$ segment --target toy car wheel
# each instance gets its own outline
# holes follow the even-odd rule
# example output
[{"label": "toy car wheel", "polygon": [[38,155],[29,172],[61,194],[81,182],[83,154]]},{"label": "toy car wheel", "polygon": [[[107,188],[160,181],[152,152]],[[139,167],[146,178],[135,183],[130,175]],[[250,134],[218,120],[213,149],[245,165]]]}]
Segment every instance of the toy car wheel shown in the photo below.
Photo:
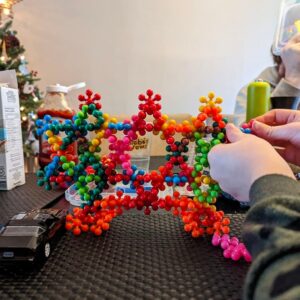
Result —
[{"label": "toy car wheel", "polygon": [[43,242],[38,248],[35,256],[35,260],[34,261],[39,264],[40,263],[44,263],[49,257],[51,253],[51,244],[48,242]]},{"label": "toy car wheel", "polygon": [[43,251],[44,251],[44,257],[47,258],[50,256],[51,252],[51,247],[49,242],[45,243]]}]

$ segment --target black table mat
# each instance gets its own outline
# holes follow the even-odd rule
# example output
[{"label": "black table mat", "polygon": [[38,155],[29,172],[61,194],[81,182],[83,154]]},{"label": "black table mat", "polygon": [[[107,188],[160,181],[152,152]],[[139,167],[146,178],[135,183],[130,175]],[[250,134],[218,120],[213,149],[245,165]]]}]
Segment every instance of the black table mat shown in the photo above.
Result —
[{"label": "black table mat", "polygon": [[0,224],[6,222],[11,217],[15,214],[20,212],[29,210],[36,207],[42,207],[55,199],[60,196],[64,195],[64,191],[60,189],[56,190],[52,190],[47,192],[45,191],[44,187],[37,187],[37,177],[33,174],[26,174],[26,183],[13,189],[9,191],[0,191]]},{"label": "black table mat", "polygon": [[[0,299],[177,299],[240,299],[243,281],[249,265],[243,261],[235,262],[223,258],[221,249],[212,246],[209,238],[194,239],[183,230],[183,225],[179,218],[175,217],[170,213],[160,212],[145,216],[136,210],[113,219],[110,230],[104,235],[98,238],[90,234],[74,237],[68,232],[63,235],[47,262],[41,267],[32,268],[22,267],[15,269],[0,266]],[[27,184],[8,193],[2,191],[0,206],[0,222],[17,212],[35,207],[40,207],[58,196],[61,192],[46,192],[35,186],[35,178],[28,176]],[[240,235],[240,228],[244,214],[232,214],[231,216],[233,234]]]}]

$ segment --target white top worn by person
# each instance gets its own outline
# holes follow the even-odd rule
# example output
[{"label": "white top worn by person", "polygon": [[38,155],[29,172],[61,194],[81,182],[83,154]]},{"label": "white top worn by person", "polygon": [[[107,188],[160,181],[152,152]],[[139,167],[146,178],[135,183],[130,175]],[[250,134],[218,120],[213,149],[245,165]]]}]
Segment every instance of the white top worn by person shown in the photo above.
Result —
[{"label": "white top worn by person", "polygon": [[[271,87],[271,97],[300,97],[300,32],[290,40],[281,51],[281,56],[277,56],[273,55],[275,66],[269,67],[262,71],[256,79],[261,79],[269,83]],[[234,124],[239,125],[246,121],[247,94],[247,84],[239,92],[236,99],[236,103],[234,111]]]}]

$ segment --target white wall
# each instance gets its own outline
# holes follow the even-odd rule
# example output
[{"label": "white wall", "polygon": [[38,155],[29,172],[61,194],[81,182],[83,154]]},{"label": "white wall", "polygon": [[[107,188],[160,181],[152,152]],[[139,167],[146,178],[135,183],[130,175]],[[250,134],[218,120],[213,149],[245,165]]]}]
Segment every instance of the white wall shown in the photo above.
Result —
[{"label": "white wall", "polygon": [[110,113],[135,113],[137,105],[136,96],[148,88],[152,88],[163,96],[163,111],[167,113],[187,112],[197,115],[198,97],[212,90],[225,98],[224,112],[229,113],[233,111],[236,94],[240,87],[248,82],[258,74],[261,69],[271,64],[269,50],[273,39],[280,0],[92,0],[25,0],[14,7],[15,14],[14,27],[18,32],[18,36],[26,49],[26,57],[30,64],[30,68],[38,71],[41,78],[40,86],[43,90],[47,84],[59,83],[68,85],[81,81],[86,81],[89,87],[102,94],[104,110]]}]

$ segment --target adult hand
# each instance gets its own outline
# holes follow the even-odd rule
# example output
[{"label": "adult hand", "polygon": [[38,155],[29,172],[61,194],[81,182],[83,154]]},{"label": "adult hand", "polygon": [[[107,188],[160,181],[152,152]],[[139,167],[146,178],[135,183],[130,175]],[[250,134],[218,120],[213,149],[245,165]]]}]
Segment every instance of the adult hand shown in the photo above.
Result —
[{"label": "adult hand", "polygon": [[210,174],[212,178],[218,182],[222,190],[230,194],[239,201],[249,201],[249,193],[251,186],[255,180],[262,176],[270,174],[280,174],[295,178],[289,166],[280,156],[269,143],[264,140],[253,135],[248,135],[244,134],[236,127],[232,124],[226,125],[227,137],[231,143],[229,144],[221,144],[212,148],[208,155],[208,159],[210,164]]},{"label": "adult hand", "polygon": [[288,42],[283,48],[281,51],[281,56],[283,64],[284,72],[285,76],[284,76],[287,81],[292,85],[299,89],[300,89],[300,33],[298,33],[298,34],[288,41]]},{"label": "adult hand", "polygon": [[268,112],[262,116],[256,118],[252,126],[253,132],[258,136],[266,140],[276,147],[276,149],[281,156],[287,161],[294,164],[300,166],[300,111],[294,110],[275,109]]}]

